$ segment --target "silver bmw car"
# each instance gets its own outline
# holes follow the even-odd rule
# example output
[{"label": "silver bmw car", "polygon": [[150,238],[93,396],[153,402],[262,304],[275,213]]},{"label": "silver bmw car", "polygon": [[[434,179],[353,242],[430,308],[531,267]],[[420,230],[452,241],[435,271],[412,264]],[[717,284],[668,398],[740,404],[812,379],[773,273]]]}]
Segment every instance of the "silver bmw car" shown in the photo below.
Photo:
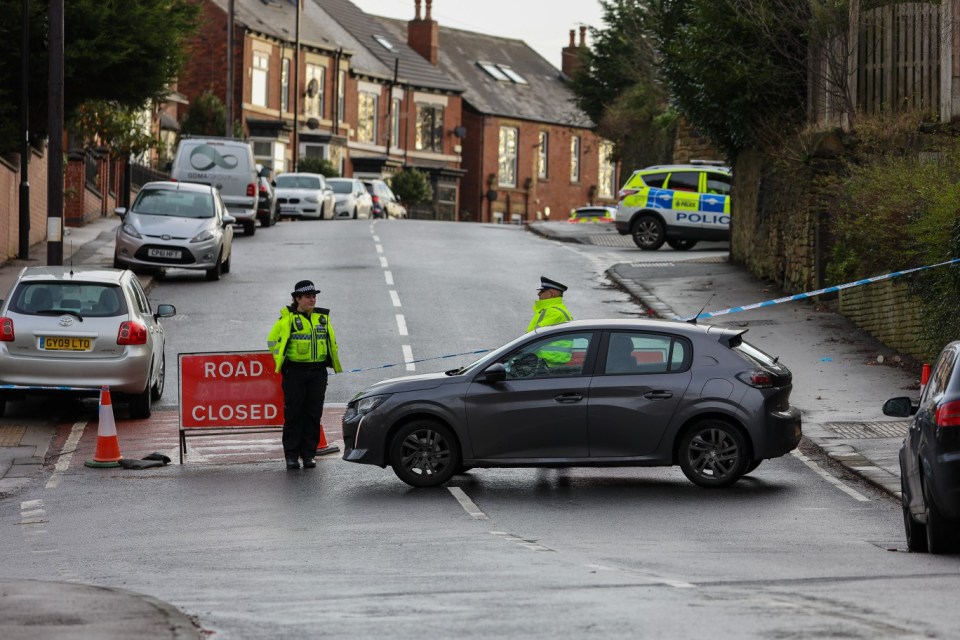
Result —
[{"label": "silver bmw car", "polygon": [[782,363],[743,340],[744,330],[660,320],[593,320],[566,323],[528,333],[465,367],[444,372],[386,380],[361,391],[351,400],[343,417],[344,461],[392,467],[399,479],[418,487],[442,485],[456,473],[475,467],[679,466],[688,479],[704,488],[728,486],[756,468],[764,459],[782,456],[797,447],[801,436],[801,412],[790,404],[792,374]]}]

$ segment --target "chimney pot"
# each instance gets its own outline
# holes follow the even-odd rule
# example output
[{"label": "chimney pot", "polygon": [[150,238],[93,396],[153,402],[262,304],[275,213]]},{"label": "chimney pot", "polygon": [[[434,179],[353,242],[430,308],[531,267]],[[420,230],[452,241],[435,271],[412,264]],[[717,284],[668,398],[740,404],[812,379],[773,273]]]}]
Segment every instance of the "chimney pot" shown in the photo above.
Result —
[{"label": "chimney pot", "polygon": [[429,21],[429,20],[433,19],[431,18],[432,0],[426,0],[426,12],[425,19]]},{"label": "chimney pot", "polygon": [[569,46],[574,48],[575,44],[575,31],[576,30],[572,29],[569,32]]},{"label": "chimney pot", "polygon": [[[580,35],[579,46],[582,47],[586,46],[585,39],[587,28],[586,26],[580,26],[579,31]],[[428,1],[428,8],[430,0],[426,0]]]},{"label": "chimney pot", "polygon": [[421,18],[421,0],[415,0],[415,20],[420,20]]}]

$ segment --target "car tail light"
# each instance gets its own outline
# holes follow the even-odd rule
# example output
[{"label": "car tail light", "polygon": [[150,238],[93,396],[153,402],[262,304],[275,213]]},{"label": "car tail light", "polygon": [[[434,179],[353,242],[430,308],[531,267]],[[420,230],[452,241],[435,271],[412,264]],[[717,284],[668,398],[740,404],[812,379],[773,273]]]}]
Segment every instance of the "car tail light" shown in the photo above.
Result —
[{"label": "car tail light", "polygon": [[13,319],[6,317],[2,317],[0,320],[0,341],[13,341],[15,337]]},{"label": "car tail light", "polygon": [[380,200],[379,196],[375,195],[372,196],[372,201],[374,204],[378,204]]},{"label": "car tail light", "polygon": [[960,426],[960,401],[951,401],[938,406],[935,413],[935,422],[938,428],[951,427],[956,427]]},{"label": "car tail light", "polygon": [[766,371],[758,369],[737,374],[737,378],[749,385],[756,388],[769,388],[773,387],[773,377]]},{"label": "car tail light", "polygon": [[267,188],[263,185],[260,185],[259,190],[260,193],[263,194],[267,194],[268,192]]},{"label": "car tail light", "polygon": [[637,189],[621,189],[618,193],[618,200],[622,200],[629,196],[634,195],[640,191]]},{"label": "car tail light", "polygon": [[143,324],[132,321],[123,321],[120,326],[117,338],[117,344],[122,345],[131,345],[146,344],[147,340],[147,329]]},{"label": "car tail light", "polygon": [[246,195],[248,196],[252,196],[256,195],[257,190],[257,186],[253,183],[249,183],[246,190]]}]

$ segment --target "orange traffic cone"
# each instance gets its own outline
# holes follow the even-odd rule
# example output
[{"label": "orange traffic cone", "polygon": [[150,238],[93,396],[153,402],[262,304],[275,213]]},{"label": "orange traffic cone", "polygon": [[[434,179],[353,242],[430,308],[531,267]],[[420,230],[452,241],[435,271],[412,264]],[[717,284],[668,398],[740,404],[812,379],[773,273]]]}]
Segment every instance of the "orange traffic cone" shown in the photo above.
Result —
[{"label": "orange traffic cone", "polygon": [[85,462],[85,466],[98,468],[111,467],[120,467],[119,461],[122,457],[120,451],[110,394],[109,387],[102,386],[100,396],[97,443],[93,459]]},{"label": "orange traffic cone", "polygon": [[320,426],[320,437],[317,449],[317,455],[324,455],[337,452],[340,450],[338,446],[334,445],[329,445],[326,438],[322,423]]},{"label": "orange traffic cone", "polygon": [[922,365],[922,369],[920,385],[920,395],[922,396],[926,385],[928,382],[931,372],[930,365],[926,363]]}]

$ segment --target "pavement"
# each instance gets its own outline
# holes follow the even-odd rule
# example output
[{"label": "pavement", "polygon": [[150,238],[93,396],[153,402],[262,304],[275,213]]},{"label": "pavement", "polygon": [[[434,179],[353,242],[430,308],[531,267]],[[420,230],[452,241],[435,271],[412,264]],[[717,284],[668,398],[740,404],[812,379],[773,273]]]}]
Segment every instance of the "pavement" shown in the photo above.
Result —
[{"label": "pavement", "polygon": [[[879,408],[887,397],[918,394],[919,364],[888,349],[833,310],[829,300],[790,303],[723,317],[711,323],[747,329],[746,340],[780,357],[794,373],[793,403],[802,410],[805,443],[818,447],[846,469],[899,499],[900,485],[897,454],[908,424],[883,418]],[[138,593],[70,582],[0,579],[0,637],[9,639],[200,638],[205,634],[184,614],[171,605]],[[700,312],[745,305],[782,296],[783,292],[728,261],[725,251],[696,249],[685,252],[636,252],[636,261],[613,264],[606,275],[653,315],[665,318],[688,318]],[[50,424],[0,421],[0,500],[43,475],[43,465],[54,430]],[[64,264],[110,264],[118,217],[108,216],[68,230],[63,243]],[[534,222],[527,229],[549,239],[605,247],[632,248],[632,240],[603,225],[571,225],[553,222]],[[23,266],[46,264],[47,246],[41,243],[30,248],[29,260],[12,260],[0,266],[0,289],[5,297]],[[29,506],[21,507],[22,524],[31,524]],[[146,289],[152,284],[149,276],[140,276]]]}]

